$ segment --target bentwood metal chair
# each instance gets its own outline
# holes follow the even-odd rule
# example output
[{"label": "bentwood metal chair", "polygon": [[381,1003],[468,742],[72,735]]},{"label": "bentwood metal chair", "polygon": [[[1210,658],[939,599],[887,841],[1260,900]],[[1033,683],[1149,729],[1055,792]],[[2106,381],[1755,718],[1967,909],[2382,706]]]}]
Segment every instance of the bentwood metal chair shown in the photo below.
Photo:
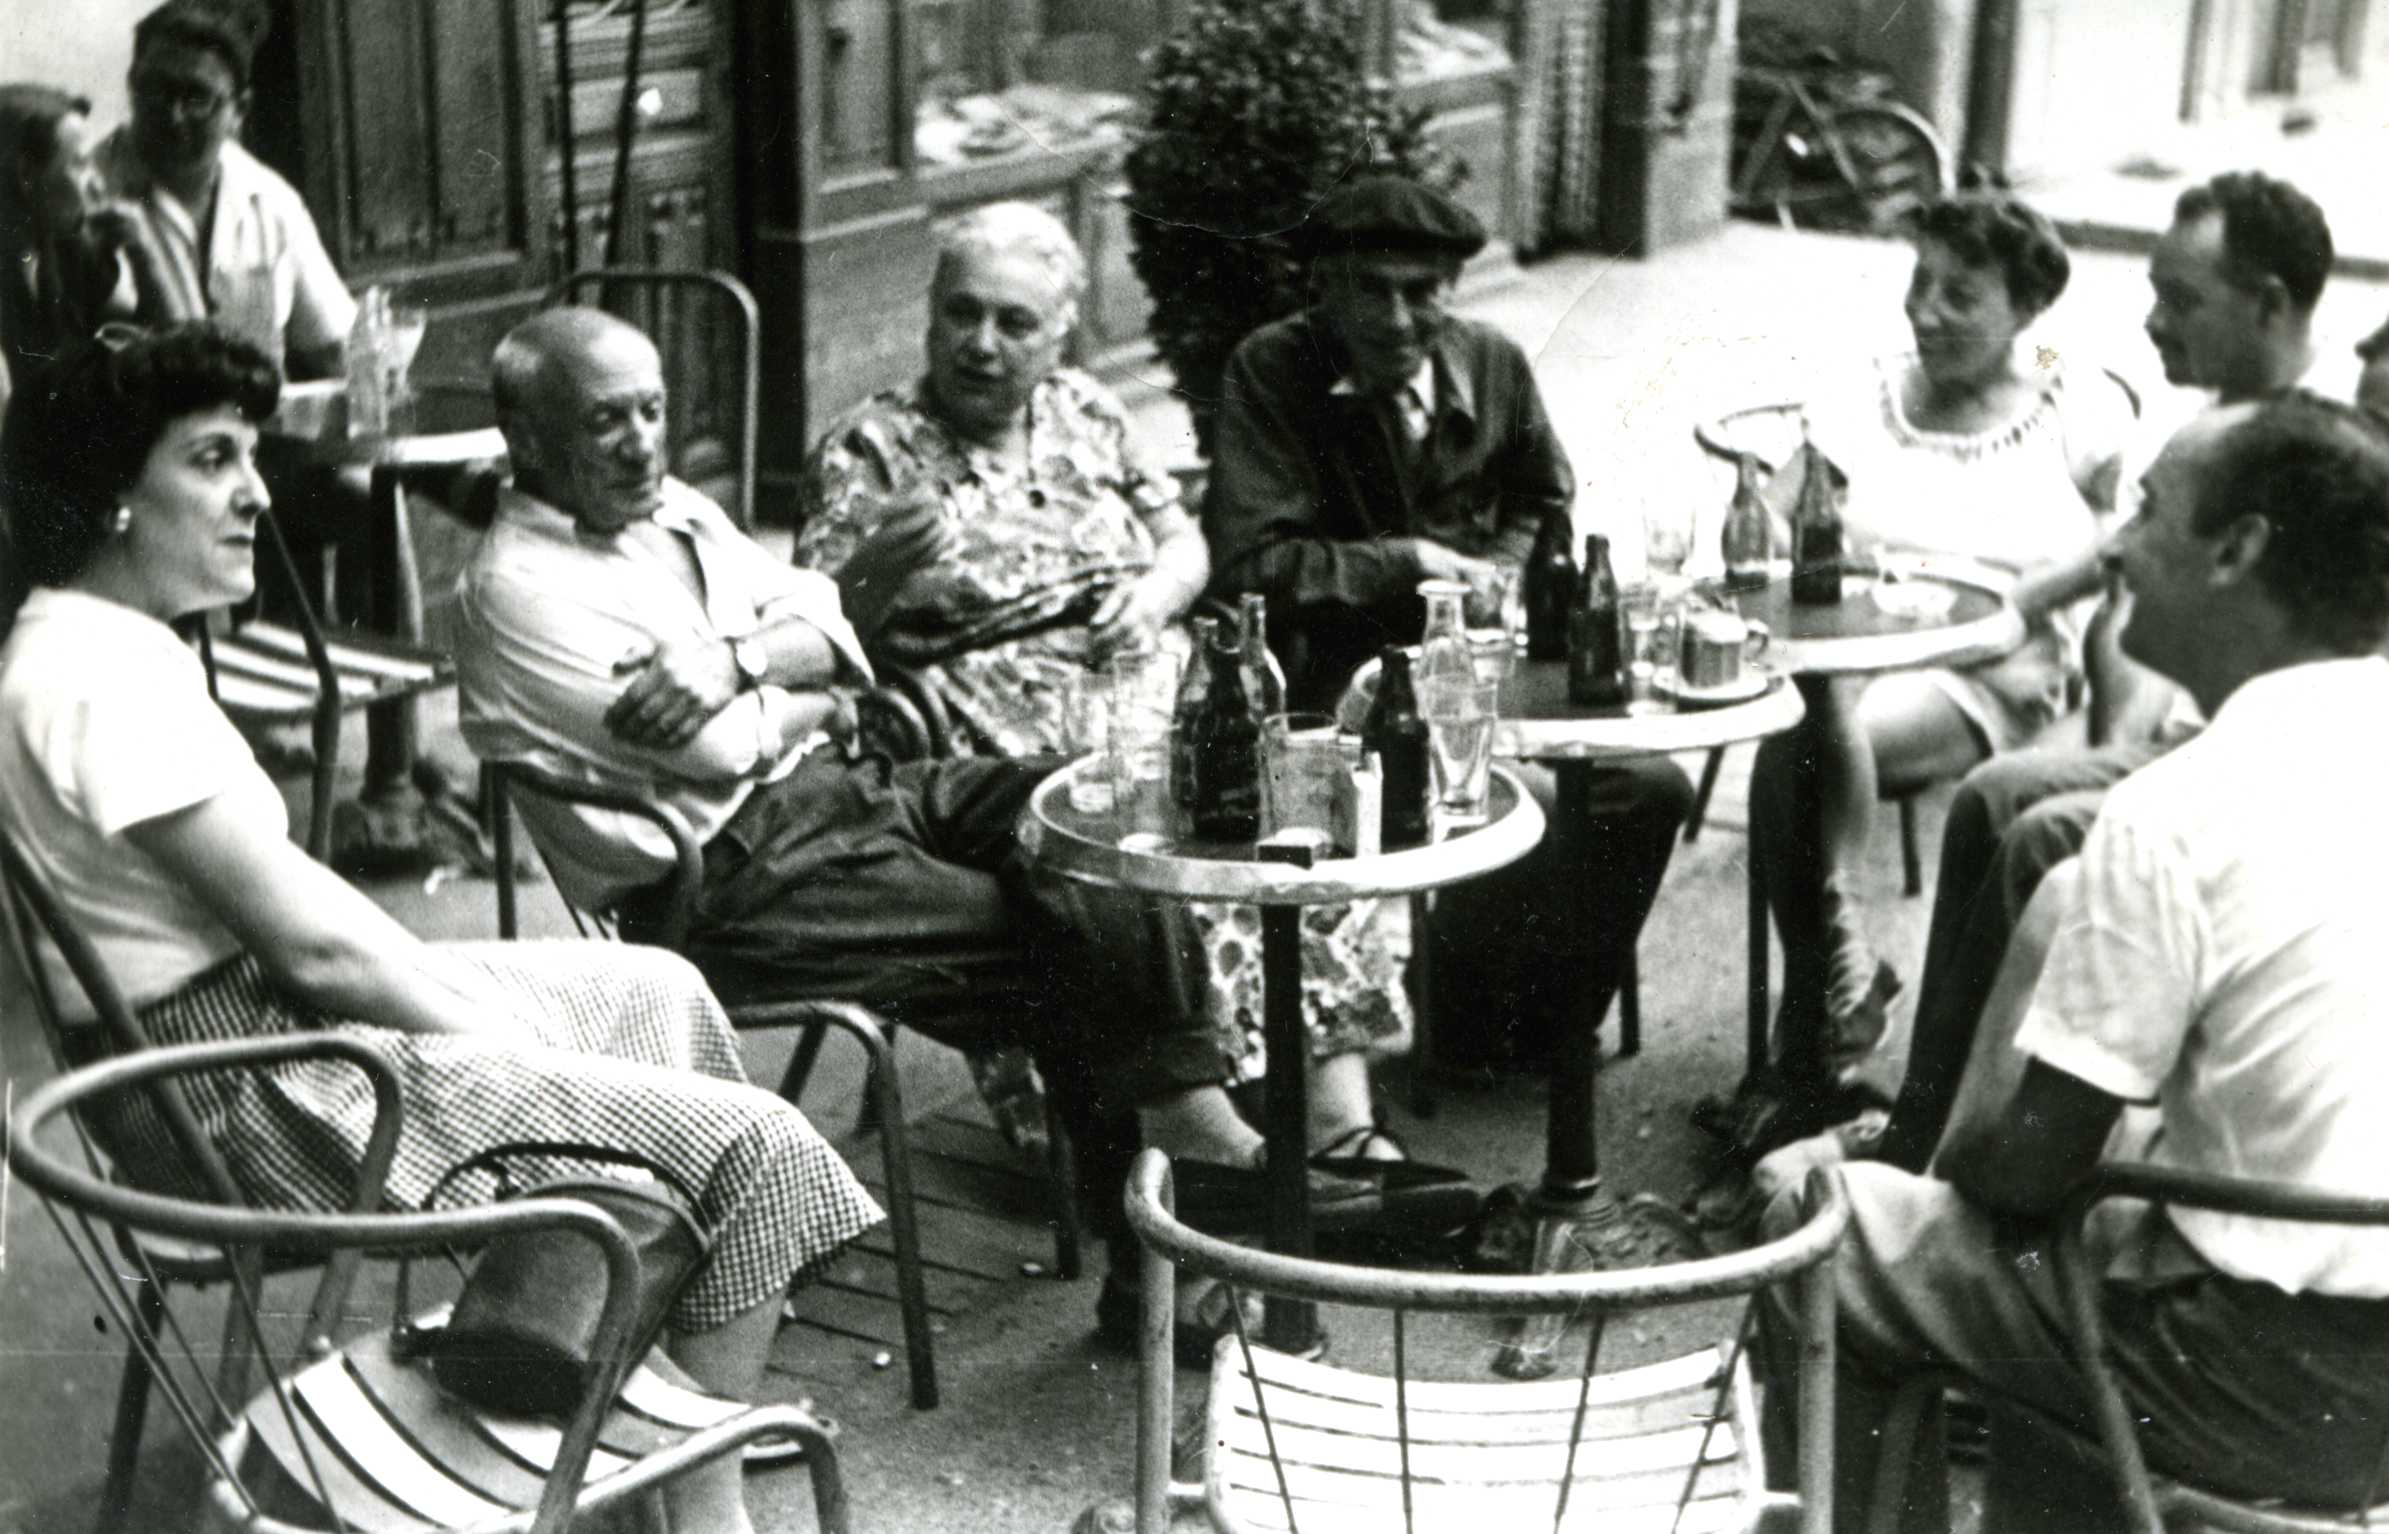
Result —
[{"label": "bentwood metal chair", "polygon": [[[920,1248],[909,1135],[894,1059],[895,1024],[886,1017],[848,998],[793,995],[733,999],[726,1003],[733,1026],[742,1031],[790,1027],[805,1030],[778,1089],[784,1100],[798,1105],[830,1027],[854,1037],[868,1056],[866,1122],[879,1138],[913,1406],[927,1411],[939,1404],[931,1323]],[[660,829],[676,848],[664,929],[638,932],[638,938],[678,952],[685,944],[688,920],[702,876],[702,852],[683,819],[660,803],[573,784],[518,763],[488,763],[485,769],[496,854],[499,936],[511,940],[518,932],[517,893],[513,878],[512,803],[516,796],[632,816]],[[1049,1110],[1047,1159],[1058,1277],[1072,1281],[1082,1270],[1082,1245],[1070,1141]],[[567,902],[567,913],[583,936],[622,937],[613,913],[585,911]]]},{"label": "bentwood metal chair", "polygon": [[[2389,1200],[2131,1162],[2102,1164],[2071,1196],[2059,1217],[2055,1256],[2072,1356],[2086,1364],[2095,1438],[1967,1382],[1970,1394],[2030,1420],[2058,1449],[2102,1462],[2114,1479],[2133,1534],[2197,1529],[2246,1534],[2337,1534],[2389,1527],[2389,1505],[2331,1507],[2229,1497],[2186,1480],[2153,1475],[2142,1452],[2133,1415],[2118,1382],[2101,1315],[2103,1273],[2087,1252],[2086,1228],[2097,1205],[2119,1199],[2301,1223],[2361,1227],[2389,1226]],[[1905,1479],[1923,1419],[1955,1380],[1931,1375],[1904,1388],[1889,1423],[1867,1527],[1889,1534],[1899,1526]],[[2389,1474],[2389,1423],[2384,1423],[2373,1461],[2377,1482]]]},{"label": "bentwood metal chair", "polygon": [[[628,1355],[639,1257],[619,1225],[599,1207],[569,1198],[525,1197],[458,1211],[411,1214],[382,1213],[383,1187],[407,1109],[397,1072],[368,1038],[312,1032],[157,1048],[77,1070],[47,1083],[19,1104],[9,1129],[7,1166],[44,1198],[113,1320],[145,1355],[203,1459],[209,1526],[271,1534],[309,1530],[562,1534],[580,1519],[641,1502],[667,1481],[764,1440],[796,1440],[808,1463],[820,1527],[841,1534],[849,1526],[830,1427],[797,1405],[751,1406],[703,1394],[657,1351],[642,1359]],[[608,1376],[563,1423],[482,1413],[445,1394],[384,1328],[335,1346],[358,1256],[471,1249],[503,1234],[546,1228],[574,1230],[602,1252],[609,1284],[593,1353],[613,1362]],[[192,1073],[265,1069],[297,1058],[339,1062],[370,1080],[377,1112],[360,1176],[343,1213],[270,1212],[220,1197],[199,1199],[136,1191],[100,1177],[45,1141],[44,1130],[124,1091],[160,1091]],[[214,1247],[234,1271],[232,1316],[266,1366],[267,1386],[247,1401],[208,1385],[202,1359],[179,1331],[161,1331],[129,1306],[100,1232],[112,1228]],[[268,1246],[323,1262],[323,1276],[301,1327],[268,1305],[235,1254]]]},{"label": "bentwood metal chair", "polygon": [[[339,1035],[288,1035],[200,1046],[152,1047],[95,951],[19,849],[0,836],[0,885],[10,957],[24,975],[61,1074],[18,1105],[9,1126],[8,1169],[43,1196],[60,1235],[129,1344],[95,1521],[101,1532],[127,1527],[148,1398],[162,1393],[204,1459],[223,1528],[417,1530],[448,1527],[560,1530],[573,1514],[621,1501],[711,1458],[765,1438],[794,1439],[810,1457],[823,1528],[843,1529],[844,1503],[828,1427],[797,1408],[748,1409],[694,1390],[666,1360],[625,1360],[620,1393],[599,1391],[566,1429],[473,1413],[441,1394],[419,1367],[394,1357],[388,1332],[331,1350],[363,1254],[468,1249],[505,1230],[560,1223],[585,1231],[608,1252],[617,1284],[636,1254],[607,1215],[588,1205],[550,1198],[433,1216],[382,1213],[382,1188],[404,1113],[395,1072],[367,1042]],[[378,1112],[361,1173],[344,1214],[277,1213],[250,1208],[193,1117],[178,1079],[201,1070],[256,1068],[305,1055],[345,1061],[372,1080]],[[124,1091],[146,1095],[204,1198],[139,1191],[113,1175],[89,1128],[92,1107]],[[231,1297],[213,1362],[169,1307],[172,1286],[224,1285]],[[36,932],[53,944],[99,1020],[67,1024],[33,946]],[[262,1303],[266,1279],[321,1268],[305,1324],[293,1333],[283,1308]],[[73,1149],[43,1143],[44,1128],[63,1118]],[[626,1313],[604,1322],[617,1355]],[[249,1380],[262,1371],[269,1384],[252,1398]]]},{"label": "bentwood metal chair", "polygon": [[[1147,1149],[1136,1165],[1126,1206],[1146,1261],[1137,1444],[1135,1527],[1139,1534],[1166,1534],[1176,1511],[1200,1509],[1217,1531],[1545,1529],[1592,1534],[1745,1529],[1795,1512],[1805,1534],[1832,1528],[1831,1434],[1803,1434],[1795,1497],[1767,1490],[1745,1347],[1748,1317],[1734,1340],[1640,1367],[1599,1370],[1605,1321],[1618,1312],[1749,1296],[1770,1285],[1795,1284],[1803,1334],[1797,1390],[1804,1421],[1831,1421],[1834,1359],[1833,1294],[1824,1266],[1848,1222],[1838,1175],[1828,1170],[1811,1183],[1805,1223],[1784,1238],[1729,1256],[1602,1274],[1482,1277],[1353,1267],[1254,1251],[1204,1235],[1174,1218],[1168,1159]],[[1217,1279],[1231,1287],[1391,1313],[1391,1377],[1294,1357],[1258,1345],[1239,1327],[1214,1349],[1201,1479],[1173,1475],[1174,1281],[1189,1274]],[[1539,1313],[1590,1318],[1584,1364],[1578,1377],[1519,1383],[1425,1381],[1411,1376],[1416,1312],[1505,1317]]]},{"label": "bentwood metal chair", "polygon": [[258,517],[263,540],[288,598],[289,623],[238,617],[217,633],[203,620],[191,625],[213,697],[234,722],[264,725],[308,722],[313,758],[306,849],[320,862],[330,854],[342,716],[406,699],[453,683],[454,664],[444,655],[399,641],[346,633],[337,638],[327,636],[275,517],[268,511]]}]

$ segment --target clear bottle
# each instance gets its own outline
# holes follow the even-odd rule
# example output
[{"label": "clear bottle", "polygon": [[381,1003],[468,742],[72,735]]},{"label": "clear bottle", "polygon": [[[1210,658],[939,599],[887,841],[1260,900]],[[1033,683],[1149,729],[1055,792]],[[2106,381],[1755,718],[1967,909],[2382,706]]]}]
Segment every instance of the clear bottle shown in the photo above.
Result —
[{"label": "clear bottle", "polygon": [[1208,658],[1217,642],[1219,619],[1200,616],[1192,621],[1193,649],[1183,673],[1173,707],[1173,724],[1171,742],[1171,795],[1182,814],[1192,811],[1196,785],[1193,757],[1195,720],[1200,713],[1211,681]]},{"label": "clear bottle", "polygon": [[1257,593],[1247,593],[1240,597],[1240,646],[1243,660],[1242,669],[1248,694],[1262,719],[1286,712],[1286,684],[1284,671],[1269,647],[1266,597]]},{"label": "clear bottle", "polygon": [[1192,731],[1193,801],[1189,808],[1191,828],[1196,839],[1214,842],[1250,842],[1261,834],[1261,719],[1246,688],[1242,647],[1219,638],[1207,650],[1208,685]]},{"label": "clear bottle", "polygon": [[348,437],[369,438],[386,435],[389,427],[388,375],[385,363],[389,331],[388,290],[378,286],[369,287],[361,297],[344,352],[345,392]]},{"label": "clear bottle", "polygon": [[1625,604],[1609,558],[1607,537],[1592,533],[1587,538],[1578,598],[1570,614],[1568,657],[1569,701],[1585,706],[1612,706],[1627,701],[1631,692],[1630,663],[1632,657]]},{"label": "clear bottle", "polygon": [[1737,455],[1737,483],[1721,535],[1726,588],[1732,592],[1765,588],[1772,575],[1773,531],[1770,516],[1759,492],[1759,464],[1754,455],[1746,452]]},{"label": "clear bottle", "polygon": [[1572,547],[1572,521],[1566,510],[1555,509],[1545,515],[1521,578],[1525,614],[1527,657],[1533,660],[1563,660],[1567,652],[1568,613],[1581,577]]},{"label": "clear bottle", "polygon": [[1800,448],[1802,474],[1800,492],[1791,517],[1792,558],[1791,599],[1798,605],[1827,605],[1841,602],[1845,546],[1844,525],[1834,482],[1841,472],[1804,438]]},{"label": "clear bottle", "polygon": [[1448,681],[1466,685],[1475,679],[1473,652],[1465,627],[1465,604],[1469,589],[1464,582],[1429,578],[1416,587],[1426,609],[1415,680],[1420,687]]},{"label": "clear bottle", "polygon": [[1430,839],[1431,777],[1429,727],[1419,708],[1410,652],[1395,645],[1382,650],[1379,686],[1362,734],[1362,750],[1376,758],[1381,775],[1380,847],[1387,851],[1421,845]]}]

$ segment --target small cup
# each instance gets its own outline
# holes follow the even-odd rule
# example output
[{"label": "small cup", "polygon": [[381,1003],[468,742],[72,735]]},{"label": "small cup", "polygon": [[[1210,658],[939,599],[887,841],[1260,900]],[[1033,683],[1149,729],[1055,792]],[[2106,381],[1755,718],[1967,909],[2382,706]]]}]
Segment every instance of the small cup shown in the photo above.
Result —
[{"label": "small cup", "polygon": [[1746,665],[1765,651],[1769,636],[1766,629],[1729,612],[1705,609],[1685,613],[1679,642],[1678,673],[1681,687],[1694,691],[1713,692],[1741,684]]}]

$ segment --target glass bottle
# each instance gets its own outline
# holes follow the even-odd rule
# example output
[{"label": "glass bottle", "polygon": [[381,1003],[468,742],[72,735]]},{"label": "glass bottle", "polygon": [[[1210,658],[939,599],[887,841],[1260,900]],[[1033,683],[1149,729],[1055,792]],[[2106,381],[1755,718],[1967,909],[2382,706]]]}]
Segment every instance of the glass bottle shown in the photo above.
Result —
[{"label": "glass bottle", "polygon": [[1466,685],[1475,681],[1473,650],[1466,633],[1464,611],[1469,589],[1464,582],[1438,579],[1421,580],[1417,588],[1426,608],[1415,681],[1420,687],[1448,681]]},{"label": "glass bottle", "polygon": [[1261,720],[1245,687],[1243,647],[1217,636],[1204,655],[1210,678],[1192,730],[1193,802],[1189,808],[1192,833],[1198,840],[1218,842],[1251,842],[1261,834]]},{"label": "glass bottle", "polygon": [[1576,594],[1580,576],[1572,547],[1572,520],[1565,510],[1555,509],[1545,515],[1521,577],[1525,614],[1527,657],[1534,660],[1563,660],[1567,653],[1568,610]]},{"label": "glass bottle", "polygon": [[390,328],[387,290],[377,285],[368,288],[361,298],[344,350],[345,392],[347,435],[352,438],[378,437],[387,434],[389,401],[385,363]]},{"label": "glass bottle", "polygon": [[1772,522],[1759,492],[1759,463],[1755,456],[1746,452],[1737,455],[1737,483],[1721,535],[1726,590],[1739,591],[1762,589],[1769,582],[1774,552]]},{"label": "glass bottle", "polygon": [[1266,597],[1257,593],[1246,593],[1240,599],[1240,638],[1243,673],[1248,694],[1258,715],[1263,719],[1285,712],[1286,683],[1283,669],[1269,647]]},{"label": "glass bottle", "polygon": [[1194,801],[1196,778],[1193,761],[1195,720],[1200,713],[1209,688],[1210,674],[1208,658],[1218,641],[1219,619],[1205,616],[1193,619],[1193,649],[1183,673],[1174,703],[1171,748],[1171,794],[1182,814],[1190,812]]},{"label": "glass bottle", "polygon": [[1570,701],[1581,705],[1604,706],[1624,703],[1630,695],[1630,648],[1625,604],[1609,558],[1607,537],[1598,533],[1588,535],[1577,599],[1569,616],[1568,675]]},{"label": "glass bottle", "polygon": [[1800,448],[1802,474],[1800,492],[1791,517],[1792,556],[1791,599],[1798,605],[1823,605],[1841,602],[1844,555],[1844,526],[1834,482],[1841,472],[1804,438]]},{"label": "glass bottle", "polygon": [[1381,771],[1380,847],[1387,851],[1421,845],[1430,839],[1431,778],[1429,728],[1418,706],[1410,652],[1395,645],[1382,650],[1379,686],[1361,737],[1363,752],[1375,755]]}]

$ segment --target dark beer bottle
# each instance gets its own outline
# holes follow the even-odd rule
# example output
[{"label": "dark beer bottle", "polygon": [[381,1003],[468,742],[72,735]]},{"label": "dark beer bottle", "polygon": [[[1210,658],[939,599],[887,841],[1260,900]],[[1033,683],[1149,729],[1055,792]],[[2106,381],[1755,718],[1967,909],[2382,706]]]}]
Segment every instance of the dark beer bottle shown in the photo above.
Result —
[{"label": "dark beer bottle", "polygon": [[1841,602],[1844,547],[1844,527],[1833,480],[1841,472],[1804,440],[1800,449],[1803,472],[1800,492],[1791,519],[1793,569],[1790,596],[1795,604],[1814,605]]},{"label": "dark beer bottle", "polygon": [[1608,542],[1603,534],[1588,535],[1577,599],[1569,614],[1567,654],[1570,701],[1584,705],[1616,705],[1630,697],[1630,648],[1625,605],[1609,559]]},{"label": "dark beer bottle", "polygon": [[1431,775],[1429,728],[1418,706],[1410,655],[1403,647],[1389,646],[1382,651],[1379,684],[1362,733],[1362,751],[1376,755],[1382,772],[1381,849],[1388,851],[1425,844],[1430,838]]},{"label": "dark beer bottle", "polygon": [[1194,794],[1189,808],[1192,832],[1199,841],[1250,842],[1259,837],[1261,812],[1261,721],[1248,693],[1243,672],[1242,646],[1220,637],[1206,649],[1208,684],[1191,733]]},{"label": "dark beer bottle", "polygon": [[1727,590],[1744,591],[1765,588],[1770,578],[1774,552],[1772,523],[1758,488],[1759,463],[1754,456],[1746,452],[1737,455],[1737,483],[1721,536]]},{"label": "dark beer bottle", "polygon": [[1193,646],[1174,702],[1171,747],[1171,795],[1182,814],[1191,814],[1196,786],[1194,759],[1195,724],[1208,691],[1210,675],[1208,658],[1217,640],[1219,619],[1200,616],[1193,621]]},{"label": "dark beer bottle", "polygon": [[1535,660],[1561,660],[1567,655],[1568,612],[1579,584],[1579,572],[1573,553],[1572,521],[1566,509],[1554,509],[1545,515],[1521,576],[1528,657]]},{"label": "dark beer bottle", "polygon": [[1270,648],[1267,636],[1267,612],[1265,595],[1247,592],[1240,599],[1240,621],[1242,669],[1249,697],[1258,716],[1264,719],[1285,712],[1285,679],[1283,670]]}]

